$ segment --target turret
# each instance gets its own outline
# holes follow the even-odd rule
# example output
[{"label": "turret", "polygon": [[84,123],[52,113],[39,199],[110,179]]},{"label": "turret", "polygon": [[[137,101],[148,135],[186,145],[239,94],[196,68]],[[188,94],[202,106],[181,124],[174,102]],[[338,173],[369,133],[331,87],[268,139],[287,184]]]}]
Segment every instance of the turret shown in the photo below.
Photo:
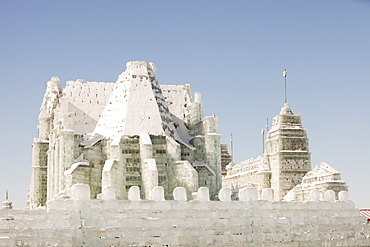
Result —
[{"label": "turret", "polygon": [[190,130],[190,134],[193,135],[198,135],[202,134],[203,130],[202,119],[203,121],[203,104],[201,101],[201,93],[197,92],[196,92],[194,96],[194,102],[190,104],[190,105],[187,109],[187,124]]},{"label": "turret", "polygon": [[271,169],[271,187],[274,191],[274,200],[282,200],[285,194],[295,186],[301,182],[304,175],[311,170],[311,165],[310,154],[308,146],[308,141],[307,134],[301,123],[301,115],[294,115],[288,104],[285,103],[280,112],[273,120],[272,129],[268,132],[266,141],[267,145],[267,154],[269,158],[269,162]]},{"label": "turret", "polygon": [[43,101],[40,109],[40,113],[38,118],[39,122],[38,128],[39,132],[39,138],[42,140],[48,140],[50,132],[53,128],[53,124],[54,112],[55,107],[58,103],[58,100],[60,96],[62,91],[60,81],[58,77],[52,77],[51,80],[46,83],[47,86],[46,91],[44,95]]}]

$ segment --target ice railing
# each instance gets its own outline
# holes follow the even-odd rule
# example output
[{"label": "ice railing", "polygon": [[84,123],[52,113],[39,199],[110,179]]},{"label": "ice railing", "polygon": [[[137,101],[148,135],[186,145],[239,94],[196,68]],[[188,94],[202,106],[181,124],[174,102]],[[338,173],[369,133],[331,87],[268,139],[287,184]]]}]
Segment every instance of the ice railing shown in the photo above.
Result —
[{"label": "ice railing", "polygon": [[[273,201],[273,189],[269,188],[262,190],[259,198],[257,188],[253,187],[248,187],[240,190],[239,193],[239,201],[256,201],[260,200],[269,201]],[[74,184],[70,190],[70,199],[75,200],[90,200],[90,186],[86,184]],[[111,185],[103,187],[102,192],[98,197],[98,199],[107,200],[116,200],[115,187]],[[165,201],[164,188],[160,186],[156,186],[150,192],[148,200],[157,201]],[[186,188],[182,187],[178,187],[173,190],[173,197],[175,201],[188,201]],[[128,201],[143,201],[140,197],[140,188],[137,186],[131,186],[128,192]],[[196,194],[196,201],[210,201],[209,189],[206,187],[200,187]],[[231,202],[231,188],[223,188],[219,191],[218,196],[219,200],[223,202]],[[336,202],[334,190],[329,190],[324,193],[323,201],[330,202]],[[309,194],[310,201],[320,201],[320,192],[317,190],[312,190]],[[348,202],[348,191],[340,191],[338,194],[338,201],[343,202]]]}]

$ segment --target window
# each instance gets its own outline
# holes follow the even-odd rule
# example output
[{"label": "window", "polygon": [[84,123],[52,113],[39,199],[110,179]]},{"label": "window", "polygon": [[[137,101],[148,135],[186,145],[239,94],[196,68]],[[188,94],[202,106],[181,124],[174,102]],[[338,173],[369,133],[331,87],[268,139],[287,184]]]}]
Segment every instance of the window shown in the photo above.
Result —
[{"label": "window", "polygon": [[130,172],[131,173],[136,172],[140,172],[140,168],[139,167],[135,167],[130,166],[126,167],[126,172]]},{"label": "window", "polygon": [[122,152],[122,154],[139,154],[140,152],[140,150],[136,149],[123,149]]},{"label": "window", "polygon": [[140,162],[140,158],[126,158],[126,163],[132,164],[132,165],[136,166],[138,162],[139,164]]}]

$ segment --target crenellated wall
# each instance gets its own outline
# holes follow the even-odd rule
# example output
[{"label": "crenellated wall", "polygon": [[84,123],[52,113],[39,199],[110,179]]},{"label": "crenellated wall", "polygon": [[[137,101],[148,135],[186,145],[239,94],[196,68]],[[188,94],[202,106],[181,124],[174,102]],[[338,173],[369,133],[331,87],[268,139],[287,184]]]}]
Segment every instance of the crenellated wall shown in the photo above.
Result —
[{"label": "crenellated wall", "polygon": [[[370,242],[370,225],[365,224],[366,219],[362,217],[352,202],[345,201],[329,202],[322,201],[290,202],[259,200],[249,194],[249,201],[207,201],[208,189],[203,187],[198,190],[198,200],[188,201],[182,201],[183,195],[177,195],[178,200],[164,201],[164,192],[162,187],[155,187],[151,193],[151,200],[137,201],[137,197],[131,195],[132,200],[89,200],[89,187],[85,185],[77,185],[71,189],[74,199],[62,200],[52,200],[48,202],[47,209],[25,210],[0,210],[0,247],[11,246],[293,246],[367,246]],[[227,199],[225,192],[220,198]],[[185,192],[177,189],[180,194]],[[138,189],[135,193],[139,194]]]}]

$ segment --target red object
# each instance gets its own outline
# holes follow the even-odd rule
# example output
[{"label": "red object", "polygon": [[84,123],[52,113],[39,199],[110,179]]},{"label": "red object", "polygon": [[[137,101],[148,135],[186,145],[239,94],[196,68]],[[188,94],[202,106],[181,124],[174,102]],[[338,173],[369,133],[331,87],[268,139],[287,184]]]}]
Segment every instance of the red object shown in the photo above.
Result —
[{"label": "red object", "polygon": [[360,215],[366,217],[367,219],[367,223],[370,223],[370,209],[360,209]]}]

